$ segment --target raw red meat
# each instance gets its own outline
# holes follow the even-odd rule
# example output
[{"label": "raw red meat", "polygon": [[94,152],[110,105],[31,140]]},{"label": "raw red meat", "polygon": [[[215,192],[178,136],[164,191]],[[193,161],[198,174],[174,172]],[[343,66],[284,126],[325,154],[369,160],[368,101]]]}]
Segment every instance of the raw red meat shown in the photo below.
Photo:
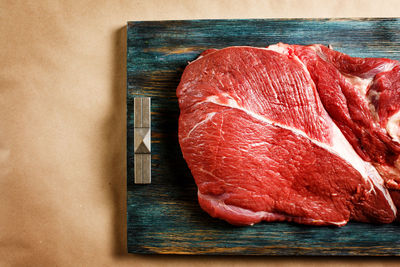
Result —
[{"label": "raw red meat", "polygon": [[320,45],[312,46],[287,46],[287,49],[293,49],[298,57],[307,68],[315,84],[324,107],[360,156],[365,160],[373,163],[386,182],[387,188],[400,189],[400,131],[400,69],[399,62],[394,60],[378,58],[353,58]]},{"label": "raw red meat", "polygon": [[[380,175],[372,164],[380,168],[381,173],[395,172],[398,162],[398,124],[390,132],[386,129],[396,111],[396,100],[389,109],[381,97],[372,100],[375,91],[398,96],[383,85],[396,74],[393,70],[398,65],[397,61],[370,59],[372,63],[349,57],[322,46],[292,46],[280,44],[265,48],[243,47],[231,47],[219,50],[207,50],[196,60],[186,67],[177,90],[181,114],[179,120],[179,139],[182,151],[198,187],[198,197],[201,207],[212,216],[220,218],[237,225],[249,225],[262,221],[294,221],[300,223],[318,225],[344,225],[350,220],[380,223],[391,223],[396,218],[396,209]],[[367,83],[363,78],[371,80],[367,91],[361,91],[361,84]],[[370,140],[379,144],[383,143],[382,148],[367,145]],[[365,131],[369,134],[364,141]],[[385,75],[389,71],[394,73]]]}]

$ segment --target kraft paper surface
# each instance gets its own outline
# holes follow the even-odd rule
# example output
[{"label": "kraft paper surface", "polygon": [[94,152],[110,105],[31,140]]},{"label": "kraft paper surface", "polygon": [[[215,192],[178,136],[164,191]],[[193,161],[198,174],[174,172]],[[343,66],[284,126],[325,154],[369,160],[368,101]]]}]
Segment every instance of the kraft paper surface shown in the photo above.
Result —
[{"label": "kraft paper surface", "polygon": [[12,1],[0,0],[0,229],[0,266],[238,266],[383,266],[396,265],[397,259],[367,258],[245,257],[155,256],[130,255],[126,251],[126,141],[125,88],[126,32],[124,28],[128,20],[144,20],[223,18],[332,17],[400,17],[400,1],[298,1],[283,0],[269,1],[38,1]]}]

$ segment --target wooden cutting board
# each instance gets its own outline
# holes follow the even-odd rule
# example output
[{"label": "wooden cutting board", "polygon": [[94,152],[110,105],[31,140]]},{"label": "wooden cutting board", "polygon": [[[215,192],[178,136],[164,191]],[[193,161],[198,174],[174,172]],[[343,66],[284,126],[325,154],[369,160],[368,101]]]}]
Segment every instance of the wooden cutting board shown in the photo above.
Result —
[{"label": "wooden cutting board", "polygon": [[[292,44],[330,44],[337,50],[357,57],[384,57],[400,60],[400,19],[277,19],[267,20],[253,19],[251,20],[209,20],[129,22],[127,26],[127,164],[128,168],[127,209],[128,252],[135,253],[233,255],[400,255],[400,224],[376,225],[351,222],[343,228],[306,226],[289,223],[260,223],[250,227],[236,227],[217,219],[212,218],[199,207],[197,200],[197,190],[192,176],[181,154],[177,134],[179,110],[175,93],[181,75],[188,62],[195,59],[204,49],[243,45],[263,47],[280,42]],[[152,161],[152,184],[134,184],[133,113],[133,98],[144,96],[151,97]]]}]

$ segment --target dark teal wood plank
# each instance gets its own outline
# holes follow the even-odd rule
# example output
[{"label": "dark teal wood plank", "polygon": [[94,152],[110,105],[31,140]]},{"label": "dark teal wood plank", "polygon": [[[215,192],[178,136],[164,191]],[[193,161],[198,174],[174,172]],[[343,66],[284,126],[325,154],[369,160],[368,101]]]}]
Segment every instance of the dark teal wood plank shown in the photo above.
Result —
[{"label": "dark teal wood plank", "polygon": [[[179,112],[175,91],[182,73],[188,61],[194,60],[203,50],[210,48],[220,48],[233,45],[246,45],[263,47],[279,42],[295,44],[310,44],[314,43],[331,44],[335,49],[353,56],[366,57],[386,57],[400,60],[400,19],[359,19],[355,20],[343,19],[302,19],[282,20],[208,20],[128,22],[127,71],[127,99],[128,193],[127,197],[128,221],[128,251],[132,253],[141,253],[235,255],[243,254],[252,255],[400,255],[400,224],[378,225],[351,223],[342,228],[305,226],[287,223],[261,223],[251,227],[235,227],[211,217],[200,209],[197,202],[197,190],[192,177],[181,154],[178,142],[177,131]],[[133,172],[133,99],[137,96],[152,96],[152,185],[134,185]]]}]

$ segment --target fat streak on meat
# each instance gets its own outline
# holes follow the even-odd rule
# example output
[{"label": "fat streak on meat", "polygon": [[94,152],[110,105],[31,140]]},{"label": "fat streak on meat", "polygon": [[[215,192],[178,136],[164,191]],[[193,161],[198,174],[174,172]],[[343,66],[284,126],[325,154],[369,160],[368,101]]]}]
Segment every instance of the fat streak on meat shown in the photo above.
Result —
[{"label": "fat streak on meat", "polygon": [[[399,180],[399,161],[400,80],[399,63],[393,60],[353,58],[320,45],[305,46],[278,44],[266,48],[244,47],[230,47],[219,50],[211,49],[203,52],[201,56],[186,67],[177,90],[180,108],[179,129],[179,139],[183,155],[192,173],[198,187],[198,199],[202,208],[211,215],[237,225],[250,225],[263,221],[292,221],[305,224],[343,226],[350,220],[378,223],[391,223],[396,217],[396,208],[387,188],[397,189]],[[396,204],[400,194],[392,192]]]}]

